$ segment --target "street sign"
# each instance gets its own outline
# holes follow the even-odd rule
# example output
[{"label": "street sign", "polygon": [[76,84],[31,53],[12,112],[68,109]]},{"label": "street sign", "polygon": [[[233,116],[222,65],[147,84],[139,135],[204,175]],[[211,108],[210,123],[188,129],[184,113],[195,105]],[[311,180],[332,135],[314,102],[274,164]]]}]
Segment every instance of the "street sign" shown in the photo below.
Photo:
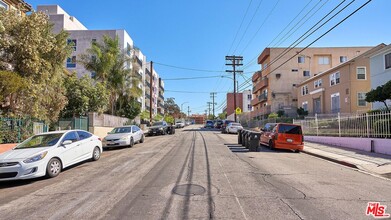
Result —
[{"label": "street sign", "polygon": [[237,107],[235,110],[235,113],[238,115],[240,115],[242,112],[241,108]]}]

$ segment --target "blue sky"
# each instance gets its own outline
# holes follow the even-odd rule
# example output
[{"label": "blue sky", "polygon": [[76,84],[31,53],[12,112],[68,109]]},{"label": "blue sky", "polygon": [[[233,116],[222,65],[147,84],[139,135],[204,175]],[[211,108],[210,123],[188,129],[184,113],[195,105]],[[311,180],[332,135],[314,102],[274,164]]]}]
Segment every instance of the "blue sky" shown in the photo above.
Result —
[{"label": "blue sky", "polygon": [[[219,77],[233,77],[224,71],[231,68],[225,65],[225,55],[240,55],[244,57],[244,75],[239,77],[240,90],[253,88],[250,84],[244,84],[246,78],[251,78],[253,72],[261,68],[253,60],[268,46],[287,47],[303,34],[320,19],[341,2],[344,2],[339,9],[348,4],[351,0],[342,1],[332,0],[301,0],[297,1],[287,0],[203,0],[194,1],[178,0],[144,0],[140,1],[130,0],[95,1],[87,0],[80,1],[72,0],[63,1],[57,0],[26,0],[35,8],[39,5],[59,5],[71,15],[75,17],[89,29],[125,29],[133,39],[135,44],[147,57],[148,61],[153,61],[156,70],[165,82],[165,98],[174,97],[177,104],[185,109],[190,106],[191,113],[204,113],[207,108],[207,102],[211,101],[210,92],[217,92],[216,103],[216,113],[221,112],[221,107],[225,104],[226,93],[233,90],[233,84],[232,79]],[[391,36],[391,18],[389,10],[391,6],[391,0],[373,0],[366,6],[318,41],[313,46],[325,47],[342,46],[374,46],[380,43],[390,44]],[[297,46],[306,46],[359,7],[368,0],[356,0],[336,17]],[[192,80],[171,80],[191,77],[212,77]],[[208,70],[206,71],[191,71],[186,69]],[[298,26],[292,27],[301,20]]]}]

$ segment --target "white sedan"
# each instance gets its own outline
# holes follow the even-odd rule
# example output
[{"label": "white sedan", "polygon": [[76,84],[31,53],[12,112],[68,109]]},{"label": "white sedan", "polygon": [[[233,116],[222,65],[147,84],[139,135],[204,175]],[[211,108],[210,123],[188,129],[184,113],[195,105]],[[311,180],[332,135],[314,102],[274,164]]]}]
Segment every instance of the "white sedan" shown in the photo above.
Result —
[{"label": "white sedan", "polygon": [[65,168],[82,161],[91,159],[95,161],[99,159],[102,151],[102,144],[98,136],[96,136],[88,132],[80,130],[68,130],[64,131],[57,131],[44,133],[32,136],[9,151],[0,154],[0,181],[22,179],[26,179],[44,176],[55,177]]},{"label": "white sedan", "polygon": [[129,126],[117,127],[110,132],[108,134],[103,140],[103,146],[104,148],[115,147],[120,147],[127,146],[131,147],[136,143],[143,143],[145,138],[144,133],[139,127],[135,125],[134,125]]},{"label": "white sedan", "polygon": [[241,124],[240,123],[236,123],[232,122],[233,123],[229,123],[226,128],[227,133],[238,133],[238,130],[242,130],[243,128]]}]

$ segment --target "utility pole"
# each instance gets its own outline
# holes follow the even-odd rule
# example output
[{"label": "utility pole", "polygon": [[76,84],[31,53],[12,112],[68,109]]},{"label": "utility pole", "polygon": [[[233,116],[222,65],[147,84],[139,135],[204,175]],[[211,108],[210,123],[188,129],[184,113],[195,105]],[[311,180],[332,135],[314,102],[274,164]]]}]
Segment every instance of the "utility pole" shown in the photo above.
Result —
[{"label": "utility pole", "polygon": [[188,118],[190,115],[190,110],[188,105]]},{"label": "utility pole", "polygon": [[152,81],[153,77],[153,61],[151,61],[150,64],[150,74],[151,72],[150,77],[150,122],[152,125],[152,94],[153,84],[152,86],[153,80]]},{"label": "utility pole", "polygon": [[212,102],[207,102],[208,106],[208,112],[207,119],[209,117],[211,109],[211,106]]},{"label": "utility pole", "polygon": [[235,56],[226,56],[225,58],[227,63],[225,64],[228,66],[232,66],[233,68],[233,70],[226,70],[226,72],[233,73],[234,92],[234,121],[237,122],[236,107],[237,109],[236,102],[236,81],[236,73],[242,73],[244,72],[240,70],[236,70],[236,66],[241,66],[243,65],[242,60],[243,62],[243,57],[241,56],[237,56],[233,55]]},{"label": "utility pole", "polygon": [[213,115],[213,119],[215,119],[215,107],[214,107],[216,104],[214,100],[215,100],[215,96],[218,94],[215,92],[211,92],[213,93],[210,93],[212,100]]}]

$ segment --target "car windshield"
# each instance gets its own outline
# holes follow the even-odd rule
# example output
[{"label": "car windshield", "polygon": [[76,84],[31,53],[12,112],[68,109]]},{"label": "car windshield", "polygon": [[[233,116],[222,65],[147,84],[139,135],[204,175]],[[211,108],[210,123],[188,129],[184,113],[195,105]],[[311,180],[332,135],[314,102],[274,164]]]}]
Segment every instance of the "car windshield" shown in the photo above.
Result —
[{"label": "car windshield", "polygon": [[279,125],[278,131],[279,133],[294,134],[300,134],[301,136],[302,132],[301,126],[293,125],[288,125],[283,124]]},{"label": "car windshield", "polygon": [[26,140],[17,146],[15,149],[37,148],[42,147],[46,147],[55,145],[60,139],[64,133],[53,133],[49,134],[44,134],[36,135]]},{"label": "car windshield", "polygon": [[131,133],[131,127],[117,127],[119,128],[115,128],[109,133],[113,134],[122,133]]},{"label": "car windshield", "polygon": [[159,126],[163,125],[163,122],[157,122],[153,123],[153,126]]}]

